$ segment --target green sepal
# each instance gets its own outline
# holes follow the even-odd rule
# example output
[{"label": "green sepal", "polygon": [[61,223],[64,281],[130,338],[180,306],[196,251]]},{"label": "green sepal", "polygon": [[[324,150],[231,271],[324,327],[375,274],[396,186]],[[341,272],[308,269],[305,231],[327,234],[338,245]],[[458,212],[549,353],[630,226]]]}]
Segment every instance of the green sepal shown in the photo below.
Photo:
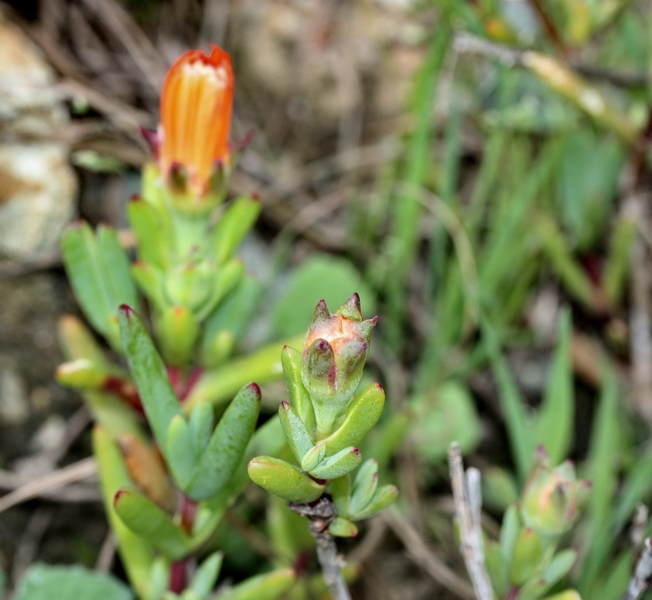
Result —
[{"label": "green sepal", "polygon": [[215,259],[218,265],[224,264],[231,256],[240,243],[253,226],[260,212],[261,206],[258,200],[247,196],[243,196],[236,199],[224,212],[210,235]]},{"label": "green sepal", "polygon": [[214,552],[205,559],[196,571],[191,580],[188,589],[197,595],[201,599],[208,597],[215,585],[221,569],[223,558],[223,552]]},{"label": "green sepal", "polygon": [[545,556],[544,548],[540,536],[532,529],[527,527],[522,529],[517,538],[511,562],[509,575],[511,583],[517,586],[521,586],[541,569]]},{"label": "green sepal", "polygon": [[301,352],[289,346],[285,346],[282,351],[281,356],[281,361],[284,375],[292,406],[304,423],[306,428],[310,435],[314,438],[315,430],[315,415],[310,396],[303,383],[302,376],[302,356]]},{"label": "green sepal", "polygon": [[170,560],[179,560],[191,551],[190,540],[161,508],[142,494],[132,489],[122,488],[116,494],[114,501],[114,506],[117,514],[126,526],[145,539]]},{"label": "green sepal", "polygon": [[145,597],[151,569],[154,562],[154,554],[149,543],[126,526],[117,514],[113,505],[113,499],[120,488],[133,485],[120,451],[108,431],[97,424],[92,431],[93,452],[97,460],[103,499],[112,531],[116,536],[119,553],[131,584],[136,591],[139,597]]},{"label": "green sepal", "polygon": [[165,269],[168,263],[168,248],[169,232],[162,214],[151,204],[141,198],[136,197],[127,204],[127,211],[129,222],[138,242],[138,256],[139,260],[153,265],[161,269]]},{"label": "green sepal", "polygon": [[165,449],[166,449],[165,455],[173,478],[179,487],[185,490],[193,476],[196,463],[198,456],[195,451],[192,433],[187,421],[183,415],[178,414],[173,417],[169,427]]},{"label": "green sepal", "polygon": [[313,447],[304,454],[303,458],[300,462],[302,469],[307,472],[310,472],[319,466],[325,456],[326,452],[325,446],[321,443]]},{"label": "green sepal", "polygon": [[242,458],[248,443],[254,431],[261,404],[261,398],[260,389],[256,383],[251,383],[241,389],[224,413],[210,439],[201,457],[186,491],[189,496],[196,500],[203,500],[215,495],[229,482]]},{"label": "green sepal", "polygon": [[350,517],[356,520],[366,519],[376,514],[394,502],[398,496],[399,490],[395,485],[384,485],[378,489],[370,503],[359,513],[350,515]]},{"label": "green sepal", "polygon": [[130,370],[139,392],[141,401],[156,440],[161,448],[167,448],[168,431],[172,420],[175,416],[182,414],[179,402],[172,388],[165,366],[158,353],[140,317],[128,306],[122,305],[119,311],[120,331]]},{"label": "green sepal", "polygon": [[184,366],[191,362],[195,345],[199,335],[199,325],[194,315],[187,307],[181,306],[168,307],[163,311],[158,322],[157,330],[161,348],[161,352],[167,365],[178,367]]},{"label": "green sepal", "polygon": [[214,419],[214,413],[212,405],[205,401],[197,403],[190,414],[189,423],[191,437],[195,456],[199,456],[203,453],[207,446],[213,431]]},{"label": "green sepal", "polygon": [[339,537],[356,537],[358,533],[358,529],[355,524],[354,524],[345,518],[337,516],[329,525],[328,530],[331,535]]},{"label": "green sepal", "polygon": [[383,411],[385,396],[382,386],[376,383],[371,385],[357,395],[348,408],[343,422],[337,430],[322,441],[326,445],[327,455],[332,455],[347,447],[359,444],[364,437],[374,426],[378,421]]},{"label": "green sepal", "polygon": [[312,502],[320,497],[324,490],[325,486],[310,478],[295,466],[282,460],[266,456],[260,456],[251,460],[248,465],[248,472],[252,481],[267,491],[288,501],[300,503]]},{"label": "green sepal", "polygon": [[[311,470],[303,465],[304,458],[313,448],[314,442],[303,421],[288,402],[282,402],[279,408],[279,419],[290,448],[298,462],[301,463],[304,470]],[[316,455],[314,451],[311,455],[309,465],[314,466],[323,458],[326,449],[322,446],[321,455],[316,460],[316,462],[312,462]]]},{"label": "green sepal", "polygon": [[296,579],[296,574],[293,569],[288,568],[284,569],[280,569],[252,577],[236,585],[217,596],[215,600],[275,600],[289,589],[294,583]]},{"label": "green sepal", "polygon": [[330,485],[330,490],[333,502],[334,502],[339,515],[349,515],[349,507],[351,488],[350,473],[333,480]]},{"label": "green sepal", "polygon": [[362,456],[359,450],[354,447],[350,447],[343,450],[332,456],[325,459],[315,468],[310,471],[310,475],[319,479],[332,479],[340,477],[356,468],[360,464]]},{"label": "green sepal", "polygon": [[353,492],[350,499],[349,508],[351,514],[361,513],[371,501],[376,491],[378,482],[378,465],[377,461],[373,459],[368,459],[360,468],[356,474],[353,484]]},{"label": "green sepal", "polygon": [[162,311],[170,305],[164,293],[164,273],[157,267],[149,263],[141,261],[136,261],[131,267],[132,275],[142,292],[158,311]]}]

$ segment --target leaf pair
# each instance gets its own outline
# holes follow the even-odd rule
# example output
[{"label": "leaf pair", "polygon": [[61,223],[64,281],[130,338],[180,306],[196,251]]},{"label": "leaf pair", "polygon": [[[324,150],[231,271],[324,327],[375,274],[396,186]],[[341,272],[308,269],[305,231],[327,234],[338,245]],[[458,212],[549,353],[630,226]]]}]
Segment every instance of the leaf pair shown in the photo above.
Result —
[{"label": "leaf pair", "polygon": [[136,287],[131,275],[128,256],[120,244],[116,232],[111,228],[101,225],[95,234],[86,222],[78,222],[67,230],[63,237],[62,244],[63,259],[67,274],[84,314],[93,327],[107,339],[115,350],[120,351],[121,345],[117,322],[117,310],[122,303],[137,307],[138,299]]},{"label": "leaf pair", "polygon": [[348,537],[357,534],[357,528],[350,522],[368,518],[378,513],[394,501],[398,494],[398,488],[393,485],[385,485],[378,488],[378,463],[374,458],[365,462],[357,472],[352,484],[348,474],[333,481],[331,487],[332,498],[337,508],[338,517],[329,529],[333,535]]},{"label": "leaf pair", "polygon": [[122,306],[119,312],[120,329],[130,369],[138,388],[143,406],[154,435],[170,469],[174,480],[189,497],[195,500],[205,500],[218,494],[227,484],[241,460],[248,442],[254,430],[260,408],[260,391],[256,383],[245,386],[236,396],[225,412],[217,427],[213,430],[213,408],[205,402],[195,404],[189,420],[184,414],[170,382],[165,366],[141,320],[134,311],[127,306]]}]

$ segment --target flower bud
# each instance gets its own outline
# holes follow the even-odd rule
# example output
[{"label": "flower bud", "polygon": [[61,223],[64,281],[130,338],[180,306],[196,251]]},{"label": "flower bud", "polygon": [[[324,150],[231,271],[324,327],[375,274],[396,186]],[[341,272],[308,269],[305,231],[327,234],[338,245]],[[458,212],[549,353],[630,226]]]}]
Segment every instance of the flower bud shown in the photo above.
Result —
[{"label": "flower bud", "polygon": [[317,434],[320,439],[330,434],[336,420],[346,409],[360,381],[367,355],[371,333],[377,321],[377,317],[367,320],[362,319],[359,296],[354,293],[335,314],[331,314],[324,300],[318,303],[305,338],[302,363],[302,381],[309,394],[314,408],[317,425]]},{"label": "flower bud", "polygon": [[230,165],[230,156],[228,141],[231,118],[234,80],[230,56],[214,44],[209,56],[200,50],[193,50],[185,53],[177,59],[168,72],[163,87],[161,99],[161,119],[157,157],[159,169],[171,192],[170,197],[176,208],[185,212],[204,212],[214,207],[223,197],[224,179]]},{"label": "flower bud", "polygon": [[561,535],[571,528],[588,500],[590,489],[590,482],[586,480],[577,480],[574,467],[571,461],[566,461],[557,467],[551,467],[548,455],[542,447],[538,451],[538,462],[525,487],[521,507],[521,513],[524,523],[543,536],[552,536]]}]

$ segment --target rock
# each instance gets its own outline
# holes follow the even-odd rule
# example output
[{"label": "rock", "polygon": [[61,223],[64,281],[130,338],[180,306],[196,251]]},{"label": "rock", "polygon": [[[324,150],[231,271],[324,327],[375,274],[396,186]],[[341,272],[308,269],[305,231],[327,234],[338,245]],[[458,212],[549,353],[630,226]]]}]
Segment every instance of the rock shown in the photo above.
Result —
[{"label": "rock", "polygon": [[66,144],[56,140],[59,129],[68,121],[67,111],[55,88],[56,78],[54,72],[36,48],[17,26],[9,21],[0,10],[0,256],[21,261],[33,261],[44,258],[50,258],[58,254],[61,234],[74,215],[77,186],[75,174],[68,161],[69,149]]}]

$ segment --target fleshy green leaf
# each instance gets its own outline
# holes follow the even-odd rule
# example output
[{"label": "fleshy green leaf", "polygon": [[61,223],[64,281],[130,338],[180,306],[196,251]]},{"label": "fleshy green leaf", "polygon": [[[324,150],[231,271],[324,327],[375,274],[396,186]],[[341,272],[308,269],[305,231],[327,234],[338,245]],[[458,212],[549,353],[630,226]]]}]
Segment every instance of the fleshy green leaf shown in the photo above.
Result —
[{"label": "fleshy green leaf", "polygon": [[206,499],[216,494],[228,483],[242,458],[254,430],[260,409],[261,401],[260,389],[257,384],[251,383],[240,390],[225,412],[218,424],[201,457],[192,479],[187,488],[188,495],[194,499]]},{"label": "fleshy green leaf", "polygon": [[343,423],[336,431],[323,441],[326,446],[327,454],[332,455],[350,446],[358,445],[366,435],[378,421],[383,411],[385,396],[383,388],[378,384],[372,384],[355,397],[348,408]]},{"label": "fleshy green leaf", "polygon": [[315,427],[315,416],[314,411],[309,394],[304,385],[302,379],[302,356],[301,352],[289,346],[284,346],[281,356],[281,359],[284,377],[289,392],[291,404],[304,423],[310,435],[314,437]]},{"label": "fleshy green leaf", "polygon": [[355,447],[345,448],[345,449],[326,459],[321,462],[318,467],[310,471],[311,475],[319,479],[332,479],[340,477],[356,468],[360,464],[362,456],[359,450]]},{"label": "fleshy green leaf", "polygon": [[325,447],[322,442],[312,448],[304,455],[302,460],[300,461],[301,467],[304,471],[309,472],[318,467],[325,455],[326,451]]},{"label": "fleshy green leaf", "polygon": [[118,307],[111,305],[111,298],[106,287],[101,259],[98,254],[97,244],[90,226],[84,222],[79,222],[68,229],[63,236],[62,243],[63,259],[67,274],[80,305],[87,319],[99,333],[107,334],[110,318]]},{"label": "fleshy green leaf", "polygon": [[188,554],[191,548],[189,539],[163,510],[142,494],[133,490],[123,488],[115,495],[114,504],[116,512],[120,518],[132,531],[141,536],[154,546],[170,560],[177,560]]},{"label": "fleshy green leaf", "polygon": [[342,517],[336,517],[329,525],[328,530],[331,535],[341,537],[356,537],[358,533],[358,528],[350,521]]},{"label": "fleshy green leaf", "polygon": [[130,370],[137,386],[144,409],[157,441],[161,448],[167,448],[167,437],[171,421],[177,415],[182,414],[178,400],[173,390],[165,367],[140,317],[129,306],[121,306],[119,312],[120,330]]},{"label": "fleshy green leaf", "polygon": [[149,543],[126,526],[118,516],[113,505],[114,496],[120,488],[133,485],[124,462],[123,456],[108,432],[102,427],[96,426],[93,431],[93,450],[97,460],[104,503],[112,530],[116,536],[118,543],[118,550],[130,581],[140,597],[144,597],[148,584],[150,570],[154,561],[154,555]]},{"label": "fleshy green leaf", "polygon": [[305,475],[301,470],[287,462],[267,456],[259,456],[250,461],[248,467],[248,473],[253,482],[262,487],[269,492],[288,501],[302,503],[314,501],[322,495],[325,486]]},{"label": "fleshy green leaf", "polygon": [[184,416],[179,413],[173,417],[168,431],[165,455],[173,477],[176,483],[184,490],[192,478],[197,460],[199,456],[195,450],[195,441],[193,438],[193,433]]},{"label": "fleshy green leaf", "polygon": [[187,307],[175,306],[163,310],[157,325],[157,330],[162,354],[165,359],[166,364],[178,367],[186,366],[192,359],[196,341],[199,335],[199,325],[193,313]]},{"label": "fleshy green leaf", "polygon": [[373,458],[365,462],[360,468],[356,474],[353,485],[353,492],[351,496],[349,509],[352,514],[358,513],[364,510],[371,500],[376,492],[378,481],[378,464]]},{"label": "fleshy green leaf", "polygon": [[[296,459],[301,463],[308,452],[313,448],[314,442],[304,423],[288,402],[282,402],[279,408],[279,420],[289,445]],[[322,454],[317,458],[315,463],[310,462],[310,466],[315,466],[323,456],[326,450],[322,445]],[[303,466],[304,470],[309,470],[309,469]]]},{"label": "fleshy green leaf", "polygon": [[50,600],[54,597],[60,598],[86,600],[98,599],[107,600],[132,600],[134,596],[127,586],[111,575],[88,570],[80,566],[55,566],[43,564],[34,564],[27,571],[18,586],[14,596],[15,600]]},{"label": "fleshy green leaf", "polygon": [[261,210],[260,203],[257,199],[245,196],[240,196],[223,213],[219,221],[211,233],[212,242],[215,259],[219,265],[224,264],[229,258],[253,226]]},{"label": "fleshy green leaf", "polygon": [[372,500],[364,508],[360,513],[349,515],[356,520],[366,519],[376,514],[391,504],[398,496],[399,491],[397,487],[393,485],[384,485],[377,490]]},{"label": "fleshy green leaf", "polygon": [[222,565],[223,555],[221,552],[214,552],[205,559],[195,573],[190,583],[189,588],[201,599],[206,598],[213,589],[217,580]]},{"label": "fleshy green leaf", "polygon": [[293,569],[281,569],[252,577],[240,583],[217,596],[217,600],[274,600],[289,589],[296,579],[296,575]]}]

